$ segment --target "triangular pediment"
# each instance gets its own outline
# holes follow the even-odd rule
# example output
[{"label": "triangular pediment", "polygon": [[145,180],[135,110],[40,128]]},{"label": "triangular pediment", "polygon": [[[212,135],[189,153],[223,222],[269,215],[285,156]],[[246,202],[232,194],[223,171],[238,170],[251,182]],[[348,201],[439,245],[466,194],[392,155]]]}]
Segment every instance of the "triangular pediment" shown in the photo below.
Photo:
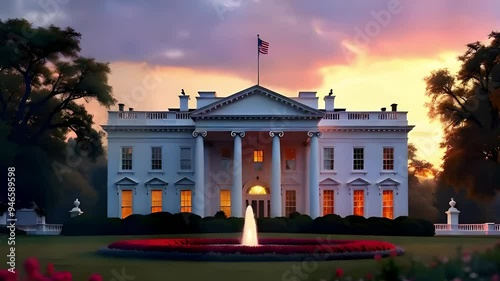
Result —
[{"label": "triangular pediment", "polygon": [[155,177],[151,179],[146,182],[145,181],[145,185],[147,185],[151,186],[156,185],[156,186],[160,185],[164,186],[169,184],[168,183],[157,177]]},{"label": "triangular pediment", "polygon": [[326,179],[320,182],[319,184],[322,185],[340,185],[340,182],[337,181],[331,178],[326,178]]},{"label": "triangular pediment", "polygon": [[285,178],[284,180],[283,178],[282,185],[299,185],[300,183],[295,180],[291,178]]},{"label": "triangular pediment", "polygon": [[353,186],[363,186],[370,185],[370,182],[367,181],[361,178],[357,178],[347,183],[350,185]]},{"label": "triangular pediment", "polygon": [[243,117],[254,117],[258,118],[267,117],[305,117],[322,118],[324,113],[311,107],[258,85],[256,85],[215,102],[192,112],[191,117],[193,118],[230,117],[234,116]]},{"label": "triangular pediment", "polygon": [[190,186],[195,184],[195,182],[191,180],[186,177],[185,177],[181,179],[176,182],[175,181],[175,185],[190,185]]},{"label": "triangular pediment", "polygon": [[378,186],[399,186],[401,183],[395,180],[390,178],[387,178],[377,183]]},{"label": "triangular pediment", "polygon": [[116,183],[115,181],[115,185],[137,185],[138,183],[138,182],[128,177],[123,177],[123,178],[119,180]]}]

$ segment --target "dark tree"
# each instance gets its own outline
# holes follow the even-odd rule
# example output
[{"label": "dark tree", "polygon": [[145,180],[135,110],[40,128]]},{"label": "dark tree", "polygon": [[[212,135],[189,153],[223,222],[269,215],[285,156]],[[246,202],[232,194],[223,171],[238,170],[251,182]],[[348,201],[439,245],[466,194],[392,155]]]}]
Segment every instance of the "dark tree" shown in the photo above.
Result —
[{"label": "dark tree", "polygon": [[430,118],[441,120],[444,126],[445,138],[441,145],[445,150],[443,161],[442,171],[439,176],[443,183],[452,186],[458,190],[464,190],[469,197],[480,199],[493,199],[500,186],[500,117],[499,113],[500,103],[500,32],[493,32],[489,35],[490,43],[486,45],[478,42],[468,44],[465,54],[458,58],[462,64],[460,70],[455,76],[445,69],[436,71],[426,78],[427,88],[427,95],[432,98],[428,105]]},{"label": "dark tree", "polygon": [[[7,166],[16,166],[16,198],[26,204],[32,201],[51,212],[47,205],[53,207],[63,203],[63,208],[72,208],[71,203],[75,198],[67,202],[60,201],[67,200],[66,196],[82,196],[95,199],[96,192],[89,182],[91,166],[104,154],[102,139],[104,133],[95,127],[92,114],[86,110],[85,105],[93,101],[107,108],[116,103],[112,93],[112,88],[108,83],[109,65],[79,55],[81,34],[69,27],[64,29],[55,26],[43,27],[35,27],[25,19],[12,19],[5,21],[0,20],[0,151],[2,176]],[[71,137],[74,141],[70,142],[66,141]]]}]

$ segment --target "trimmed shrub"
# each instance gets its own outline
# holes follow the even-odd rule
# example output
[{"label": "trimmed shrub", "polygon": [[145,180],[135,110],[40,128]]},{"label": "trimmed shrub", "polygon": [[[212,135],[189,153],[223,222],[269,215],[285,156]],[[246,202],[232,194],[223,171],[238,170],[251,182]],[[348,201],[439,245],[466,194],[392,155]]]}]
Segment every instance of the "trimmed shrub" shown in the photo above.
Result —
[{"label": "trimmed shrub", "polygon": [[315,233],[332,234],[350,234],[351,230],[351,226],[349,222],[338,215],[334,214],[330,214],[325,216],[316,218],[312,224],[312,228],[311,232]]},{"label": "trimmed shrub", "polygon": [[265,232],[284,233],[289,232],[287,221],[287,218],[281,217],[277,217],[279,218],[258,218],[257,221],[257,228],[259,232]]},{"label": "trimmed shrub", "polygon": [[[140,235],[163,234],[206,233],[222,233],[241,232],[244,224],[244,218],[224,218],[220,212],[217,216],[203,218],[191,213],[181,213],[173,214],[164,212],[145,215],[132,215],[123,220],[118,218],[99,218],[84,216],[79,216],[72,218],[63,225],[62,235]],[[278,218],[260,218],[256,219],[258,232],[293,233],[351,234],[358,235],[374,235],[425,236],[434,236],[434,225],[422,219],[411,218],[404,216],[392,220],[378,217],[366,218],[358,216],[348,216],[344,218],[334,214],[328,215],[314,219],[296,212],[291,214],[289,218],[282,217]]]}]

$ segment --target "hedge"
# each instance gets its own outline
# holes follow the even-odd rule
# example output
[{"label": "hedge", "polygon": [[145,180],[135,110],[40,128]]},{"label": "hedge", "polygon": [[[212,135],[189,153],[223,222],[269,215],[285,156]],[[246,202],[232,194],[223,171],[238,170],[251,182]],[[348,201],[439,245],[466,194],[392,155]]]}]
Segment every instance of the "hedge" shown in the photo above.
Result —
[{"label": "hedge", "polygon": [[[226,218],[220,215],[202,218],[192,213],[181,213],[173,214],[166,212],[161,212],[145,215],[132,215],[124,219],[114,218],[103,218],[91,217],[83,215],[72,218],[63,225],[61,235],[72,236],[97,235],[144,235],[167,234],[212,233],[221,233],[242,232],[244,224],[244,218]],[[307,233],[330,234],[376,235],[391,236],[435,236],[434,225],[430,222],[421,219],[403,216],[399,217],[394,220],[376,217],[366,218],[358,216],[348,216],[344,218],[337,215],[328,215],[314,219],[306,215],[295,213],[289,217],[267,218],[260,218],[256,220],[258,230],[261,234],[265,232],[280,233]]]}]

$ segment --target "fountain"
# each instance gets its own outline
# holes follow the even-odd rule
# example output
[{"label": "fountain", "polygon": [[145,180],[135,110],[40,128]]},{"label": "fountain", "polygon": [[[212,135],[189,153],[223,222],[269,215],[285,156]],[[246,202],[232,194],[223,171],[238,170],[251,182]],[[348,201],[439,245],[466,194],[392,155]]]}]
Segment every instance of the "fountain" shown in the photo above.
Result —
[{"label": "fountain", "polygon": [[146,257],[173,260],[204,261],[225,261],[229,262],[242,261],[304,261],[313,255],[321,255],[322,260],[372,258],[377,255],[388,256],[394,252],[399,255],[403,254],[404,250],[388,242],[382,241],[356,240],[342,240],[301,238],[266,238],[258,239],[256,220],[254,214],[253,209],[250,204],[246,209],[243,225],[243,231],[241,239],[235,238],[174,238],[144,239],[117,241],[100,250],[99,253],[112,256],[133,257]]},{"label": "fountain", "polygon": [[251,205],[248,205],[246,209],[244,221],[244,225],[241,245],[246,246],[258,246],[258,241],[257,230],[256,221],[254,216],[253,209]]}]

